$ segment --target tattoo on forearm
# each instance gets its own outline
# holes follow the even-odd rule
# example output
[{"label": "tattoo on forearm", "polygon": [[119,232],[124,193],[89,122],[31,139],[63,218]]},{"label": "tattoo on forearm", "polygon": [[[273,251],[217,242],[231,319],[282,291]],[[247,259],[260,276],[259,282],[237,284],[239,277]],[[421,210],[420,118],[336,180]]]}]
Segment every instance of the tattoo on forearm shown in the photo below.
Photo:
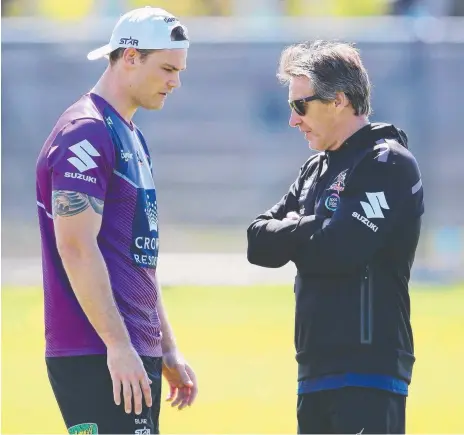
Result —
[{"label": "tattoo on forearm", "polygon": [[95,212],[101,215],[103,214],[104,201],[88,195],[86,194],[70,191],[58,190],[52,192],[52,201],[53,217],[57,216],[68,217],[76,215],[82,212],[91,206]]}]

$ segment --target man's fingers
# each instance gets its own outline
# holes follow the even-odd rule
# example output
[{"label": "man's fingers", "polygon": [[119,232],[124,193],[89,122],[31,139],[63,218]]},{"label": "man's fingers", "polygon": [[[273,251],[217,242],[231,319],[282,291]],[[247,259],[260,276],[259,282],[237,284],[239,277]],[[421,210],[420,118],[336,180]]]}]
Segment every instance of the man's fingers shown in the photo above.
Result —
[{"label": "man's fingers", "polygon": [[194,385],[190,390],[190,393],[188,401],[188,406],[191,406],[194,402],[197,396],[198,392],[198,388]]},{"label": "man's fingers", "polygon": [[125,379],[122,381],[123,389],[124,404],[125,412],[127,413],[131,413],[132,409],[132,394],[131,385],[129,381],[130,380]]},{"label": "man's fingers", "polygon": [[142,392],[140,386],[140,382],[137,378],[133,378],[132,380],[131,378],[131,385],[133,397],[134,409],[135,414],[139,415],[142,411]]},{"label": "man's fingers", "polygon": [[121,403],[121,382],[118,376],[113,376],[112,374],[113,390],[114,401],[117,406],[119,406]]},{"label": "man's fingers", "polygon": [[182,387],[183,393],[183,398],[180,404],[178,409],[181,410],[188,406],[189,406],[190,398],[192,392],[192,388],[188,387],[184,387],[183,389]]},{"label": "man's fingers", "polygon": [[192,404],[197,394],[196,376],[192,369],[185,363],[181,364],[177,364],[171,369],[177,373],[169,381],[170,393],[166,400],[171,402],[171,407],[178,407],[179,411]]},{"label": "man's fingers", "polygon": [[141,381],[140,383],[141,385],[142,391],[147,407],[151,407],[152,405],[152,398],[150,384],[153,382],[147,377],[149,376],[144,376]]},{"label": "man's fingers", "polygon": [[190,378],[193,382],[193,386],[191,387],[189,396],[188,401],[188,406],[191,406],[195,400],[198,393],[198,385],[197,381],[196,376],[193,370],[187,365],[186,368],[187,373],[188,373]]},{"label": "man's fingers", "polygon": [[189,375],[186,370],[186,366],[184,365],[179,365],[178,370],[182,385],[185,386],[192,387],[193,385],[193,383]]},{"label": "man's fingers", "polygon": [[177,389],[175,386],[171,385],[170,386],[170,391],[168,396],[166,400],[166,401],[170,401],[174,399]]},{"label": "man's fingers", "polygon": [[294,220],[298,220],[300,218],[299,214],[293,211],[289,212],[288,212],[286,216],[286,219]]},{"label": "man's fingers", "polygon": [[172,407],[176,407],[180,404],[179,409],[181,409],[186,406],[186,402],[188,398],[190,388],[188,387],[181,387],[183,388],[179,388],[177,392],[177,396],[173,403],[171,405]]},{"label": "man's fingers", "polygon": [[175,400],[171,403],[171,407],[176,407],[182,400],[182,394],[181,389],[178,389],[177,394],[177,396]]}]

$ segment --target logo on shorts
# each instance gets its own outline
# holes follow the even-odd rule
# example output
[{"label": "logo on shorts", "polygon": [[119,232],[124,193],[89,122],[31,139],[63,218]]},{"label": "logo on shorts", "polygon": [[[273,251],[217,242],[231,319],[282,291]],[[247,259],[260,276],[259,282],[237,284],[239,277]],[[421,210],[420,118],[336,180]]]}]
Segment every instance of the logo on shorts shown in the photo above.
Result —
[{"label": "logo on shorts", "polygon": [[142,419],[136,418],[135,420],[135,424],[139,425],[140,424],[145,424],[143,425],[147,424],[147,419]]},{"label": "logo on shorts", "polygon": [[98,434],[98,428],[97,424],[93,423],[82,423],[68,428],[68,433],[71,434]]}]

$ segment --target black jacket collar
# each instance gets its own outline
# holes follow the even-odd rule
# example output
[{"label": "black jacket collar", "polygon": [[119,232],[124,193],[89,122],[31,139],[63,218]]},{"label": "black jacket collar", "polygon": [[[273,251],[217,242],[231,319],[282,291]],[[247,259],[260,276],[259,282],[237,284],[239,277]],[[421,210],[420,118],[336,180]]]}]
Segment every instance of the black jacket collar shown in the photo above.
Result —
[{"label": "black jacket collar", "polygon": [[326,151],[325,154],[329,161],[338,161],[345,158],[361,149],[366,148],[375,144],[375,142],[381,139],[394,139],[407,148],[407,137],[405,133],[391,124],[381,123],[369,123],[357,131],[344,142],[340,148],[334,151]]}]

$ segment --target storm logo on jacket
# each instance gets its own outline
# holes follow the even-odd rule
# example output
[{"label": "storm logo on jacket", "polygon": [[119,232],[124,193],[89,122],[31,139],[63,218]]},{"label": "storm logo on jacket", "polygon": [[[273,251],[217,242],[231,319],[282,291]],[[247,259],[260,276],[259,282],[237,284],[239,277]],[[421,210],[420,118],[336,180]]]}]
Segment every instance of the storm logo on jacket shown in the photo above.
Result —
[{"label": "storm logo on jacket", "polygon": [[[333,190],[337,192],[338,194],[344,190],[345,188],[345,183],[347,172],[349,170],[345,170],[338,174],[337,176],[327,190]],[[327,208],[331,209],[328,207],[327,207]]]}]

